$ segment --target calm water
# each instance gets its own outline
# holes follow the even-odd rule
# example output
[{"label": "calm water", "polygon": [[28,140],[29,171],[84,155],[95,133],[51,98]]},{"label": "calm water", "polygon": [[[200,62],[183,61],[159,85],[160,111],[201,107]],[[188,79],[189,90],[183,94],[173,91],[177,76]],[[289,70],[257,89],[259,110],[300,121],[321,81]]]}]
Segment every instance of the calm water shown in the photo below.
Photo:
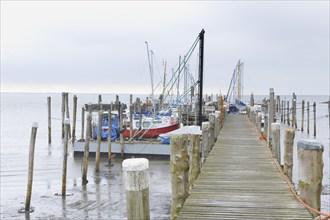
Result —
[{"label": "calm water", "polygon": [[[81,169],[82,161],[80,157],[73,157],[73,146],[69,146],[68,170],[67,179],[67,193],[73,194],[64,198],[54,195],[61,192],[62,164],[62,154],[63,146],[61,142],[61,94],[1,94],[1,168],[0,172],[1,188],[1,207],[0,214],[2,219],[56,219],[60,218],[73,219],[121,219],[126,218],[126,204],[125,191],[122,180],[121,159],[115,158],[113,167],[106,167],[106,158],[102,158],[99,174],[94,172],[95,168],[94,157],[89,161],[88,176],[89,183],[84,187],[81,182]],[[150,201],[151,215],[152,219],[168,219],[170,212],[171,186],[169,160],[151,160],[149,168]],[[322,198],[322,210],[329,212],[329,137],[328,118],[322,116],[327,115],[327,105],[318,102],[329,100],[327,96],[310,96],[303,99],[317,102],[317,123],[318,128],[317,139],[322,142],[325,148],[324,157],[325,162],[323,183],[324,187]],[[32,122],[39,122],[35,152],[33,186],[31,204],[36,210],[29,215],[20,214],[16,211],[24,206],[26,193],[28,157]],[[77,125],[76,135],[79,139],[81,135],[81,105],[91,102],[96,103],[98,99],[98,94],[77,94],[78,100]],[[52,96],[52,144],[48,146],[47,109],[47,96]],[[103,103],[109,103],[115,100],[115,94],[102,95]],[[120,95],[121,102],[128,103],[130,95]],[[297,132],[296,137],[308,138],[305,133]],[[73,93],[69,95],[69,105],[72,106]],[[146,95],[134,95],[133,100],[137,97],[144,99]],[[294,171],[294,181],[297,177],[297,170]],[[69,112],[72,116],[72,108]],[[292,100],[288,95],[287,99]],[[298,95],[298,99],[303,98]]]},{"label": "calm water", "polygon": [[[126,219],[126,196],[122,178],[121,159],[117,158],[113,160],[114,166],[110,167],[106,166],[107,158],[102,158],[99,173],[95,173],[95,164],[94,157],[90,158],[88,173],[89,184],[83,186],[81,180],[81,169],[82,161],[81,157],[73,157],[73,147],[69,145],[69,151],[67,181],[67,193],[73,195],[63,198],[54,194],[61,193],[62,180],[63,146],[61,142],[61,94],[1,94],[1,214],[1,219],[56,219],[60,218],[71,219]],[[150,160],[149,167],[150,202],[151,215],[152,219],[168,219],[170,212],[171,191],[170,184],[170,169],[168,160]],[[32,123],[36,121],[39,123],[35,153],[33,183],[31,204],[36,210],[29,215],[19,214],[18,209],[25,206],[25,201],[27,182],[27,171],[29,147]],[[80,138],[81,130],[81,105],[91,102],[96,103],[98,99],[98,94],[78,94],[77,131],[77,138]],[[48,146],[47,103],[47,96],[52,96],[52,144]],[[115,95],[103,95],[103,103],[115,101]],[[125,102],[129,101],[129,95],[121,95],[120,99]],[[70,94],[70,106],[72,106],[72,97]]]}]

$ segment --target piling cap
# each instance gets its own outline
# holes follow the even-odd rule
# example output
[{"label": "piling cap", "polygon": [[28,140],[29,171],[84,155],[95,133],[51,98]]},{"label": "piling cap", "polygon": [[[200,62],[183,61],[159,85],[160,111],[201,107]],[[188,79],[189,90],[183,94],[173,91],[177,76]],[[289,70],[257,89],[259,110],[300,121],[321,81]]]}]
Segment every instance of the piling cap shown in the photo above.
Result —
[{"label": "piling cap", "polygon": [[38,122],[33,122],[32,125],[33,128],[38,128]]},{"label": "piling cap", "polygon": [[65,126],[66,125],[70,124],[70,119],[69,118],[65,118],[64,121]]},{"label": "piling cap", "polygon": [[324,150],[324,146],[319,142],[317,140],[311,139],[302,139],[297,142],[298,150],[300,149],[303,150],[322,150],[322,151]]},{"label": "piling cap", "polygon": [[140,171],[147,170],[149,167],[149,163],[148,159],[144,158],[131,158],[129,159],[125,159],[122,164],[122,169],[125,171]]}]

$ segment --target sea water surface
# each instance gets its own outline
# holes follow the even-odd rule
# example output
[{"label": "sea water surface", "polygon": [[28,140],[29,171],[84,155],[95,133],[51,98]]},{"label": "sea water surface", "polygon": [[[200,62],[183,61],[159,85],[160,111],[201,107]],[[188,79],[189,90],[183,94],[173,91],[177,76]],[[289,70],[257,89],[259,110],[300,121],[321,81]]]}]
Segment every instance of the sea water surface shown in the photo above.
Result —
[{"label": "sea water surface", "polygon": [[[67,181],[67,190],[68,196],[64,197],[55,195],[61,193],[62,182],[63,144],[61,138],[61,93],[56,93],[1,93],[1,137],[0,154],[1,158],[0,175],[1,196],[0,211],[1,219],[126,219],[126,196],[122,176],[122,160],[118,156],[113,159],[114,166],[107,166],[107,157],[101,157],[100,172],[95,172],[95,164],[94,157],[90,157],[88,172],[88,185],[82,185],[81,177],[82,157],[73,156],[73,146],[69,143],[69,149]],[[149,160],[149,173],[150,208],[152,219],[170,219],[171,186],[169,160]],[[321,141],[325,148],[323,156],[324,160],[324,171],[322,201],[322,211],[329,212],[329,137],[328,118],[324,117],[327,113],[327,105],[318,103],[329,100],[327,96],[308,96],[309,101],[317,101],[317,140]],[[38,122],[39,126],[37,132],[34,163],[34,171],[31,204],[34,208],[34,212],[27,214],[18,213],[18,210],[24,207],[26,198],[28,167],[28,159],[31,130],[33,122]],[[81,105],[88,103],[96,103],[98,99],[98,94],[76,94],[78,98],[77,121],[76,137],[81,138]],[[47,102],[48,95],[52,98],[52,144],[48,145]],[[115,99],[115,94],[102,94],[103,103],[112,103]],[[129,103],[129,94],[119,95],[121,102]],[[74,93],[69,96],[70,116],[72,121],[72,103]],[[313,138],[302,132],[296,131],[296,137]],[[148,95],[133,95],[133,101],[138,97],[143,99]],[[297,181],[297,172],[295,164],[294,181]],[[289,101],[290,96],[286,96]]]},{"label": "sea water surface", "polygon": [[[107,157],[101,157],[100,172],[95,172],[95,156],[90,156],[87,178],[89,182],[86,186],[82,184],[81,176],[82,158],[78,156],[73,156],[73,147],[70,143],[68,160],[66,197],[54,195],[61,194],[62,186],[63,146],[61,139],[61,94],[21,94],[7,93],[1,95],[1,169],[0,173],[1,195],[1,208],[0,215],[2,219],[126,219],[126,197],[122,174],[122,159],[116,157],[112,160],[113,166],[107,166]],[[169,160],[149,160],[149,186],[151,219],[169,219],[170,205],[171,196]],[[28,160],[31,130],[33,122],[38,122],[39,126],[37,132],[34,162],[34,172],[31,202],[34,212],[27,214],[21,214],[17,211],[25,206],[26,190],[27,190]],[[78,99],[77,126],[76,135],[79,140],[81,136],[81,106],[86,103],[97,103],[99,94],[77,94]],[[49,95],[52,99],[52,144],[48,146],[47,101]],[[103,103],[109,103],[115,100],[115,94],[102,95]],[[120,100],[125,103],[129,103],[129,95],[120,95]],[[72,104],[73,94],[70,94],[69,100],[70,112],[72,121]]]}]

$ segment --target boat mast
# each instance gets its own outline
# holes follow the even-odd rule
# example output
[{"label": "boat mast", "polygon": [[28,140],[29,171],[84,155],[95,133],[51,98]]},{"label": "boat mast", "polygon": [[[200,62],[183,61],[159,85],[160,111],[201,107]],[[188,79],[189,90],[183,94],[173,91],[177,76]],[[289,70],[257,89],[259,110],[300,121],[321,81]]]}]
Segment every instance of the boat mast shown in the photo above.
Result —
[{"label": "boat mast", "polygon": [[179,91],[180,87],[179,89],[180,85],[180,81],[181,67],[181,54],[179,57],[179,70],[177,84],[177,98],[176,99],[178,104],[179,100],[180,92]]},{"label": "boat mast", "polygon": [[161,95],[162,96],[161,99],[161,107],[163,110],[164,97],[166,85],[166,61],[165,59],[163,63],[164,67],[164,71],[163,86],[163,91]]},{"label": "boat mast", "polygon": [[198,124],[201,128],[203,120],[202,117],[203,99],[203,70],[204,52],[204,34],[205,32],[203,28],[199,35],[199,68],[198,72],[199,78],[199,120]]},{"label": "boat mast", "polygon": [[186,65],[186,56],[184,56],[184,93],[185,95],[184,100],[185,104],[187,104],[188,96],[187,98],[188,94],[189,93],[186,93],[188,89],[188,69]]},{"label": "boat mast", "polygon": [[[153,73],[152,60],[152,56],[151,56],[151,60],[150,57],[148,45],[148,43],[149,42],[145,41],[147,49],[148,60],[149,66],[150,75],[151,85],[151,93],[152,91],[151,95],[152,103],[154,102],[154,93],[153,78]],[[151,54],[152,55],[153,53],[152,49],[150,52]]]},{"label": "boat mast", "polygon": [[238,104],[242,103],[241,102],[241,70],[240,66],[241,64],[239,59],[237,66],[237,75],[238,81],[237,79],[238,83],[237,88],[238,88],[238,92],[237,96]]}]

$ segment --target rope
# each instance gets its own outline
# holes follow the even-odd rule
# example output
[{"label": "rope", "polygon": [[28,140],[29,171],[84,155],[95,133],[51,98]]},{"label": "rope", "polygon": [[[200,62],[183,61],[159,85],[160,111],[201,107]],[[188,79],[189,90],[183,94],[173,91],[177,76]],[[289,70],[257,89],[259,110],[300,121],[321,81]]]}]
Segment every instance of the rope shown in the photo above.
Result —
[{"label": "rope", "polygon": [[[323,218],[321,219],[324,220],[330,219],[330,213],[321,212],[313,208],[308,205],[297,195],[293,186],[290,181],[283,172],[280,166],[275,158],[273,158],[272,153],[270,150],[270,149],[266,140],[263,140],[264,145],[269,155],[270,159],[272,159],[277,168],[286,182],[290,189],[290,190],[297,200],[307,209],[312,212],[316,213],[317,215],[321,215],[325,217]],[[248,118],[246,115],[245,118],[252,126],[257,134],[257,135],[261,136],[257,129],[256,128],[253,124]]]},{"label": "rope", "polygon": [[[176,82],[180,76],[180,74],[184,68],[185,66],[186,65],[181,65],[181,63],[185,63],[184,64],[190,59],[190,57],[195,49],[199,41],[199,35],[195,40],[194,42],[184,57],[183,61],[181,61],[181,62],[177,68],[174,74],[175,76],[177,73],[177,76],[172,77],[166,85],[164,90],[168,89],[167,90],[166,95],[164,95],[164,100],[168,97],[170,92],[174,86]],[[170,87],[169,89],[167,88]]]}]

